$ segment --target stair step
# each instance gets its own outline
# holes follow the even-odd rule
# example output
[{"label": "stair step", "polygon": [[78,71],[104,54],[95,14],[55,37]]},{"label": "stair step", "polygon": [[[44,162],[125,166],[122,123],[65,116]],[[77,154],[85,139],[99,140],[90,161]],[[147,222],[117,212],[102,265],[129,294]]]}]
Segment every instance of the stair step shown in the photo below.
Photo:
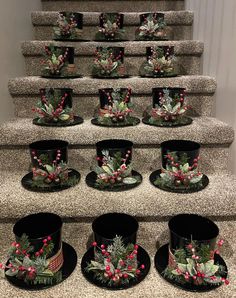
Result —
[{"label": "stair step", "polygon": [[[120,42],[116,43],[116,46],[125,46],[125,57],[124,61],[130,75],[138,75],[140,65],[146,60],[146,46],[171,45],[175,46],[175,53],[178,66],[178,73],[187,75],[200,74],[201,71],[200,58],[203,51],[203,43],[198,41],[150,41],[130,41],[126,42]],[[75,64],[78,65],[79,71],[82,75],[91,75],[93,61],[94,59],[94,52],[97,46],[111,46],[111,43],[107,42],[96,42],[92,41],[83,43],[79,42],[66,42],[38,41],[28,41],[22,43],[22,52],[25,57],[26,63],[26,75],[40,75],[42,67],[41,63],[44,52],[44,47],[49,45],[52,43],[56,45],[66,46],[64,45],[73,46],[76,48],[75,53]]]},{"label": "stair step", "polygon": [[180,213],[198,213],[208,216],[213,216],[219,218],[236,217],[236,176],[218,173],[215,175],[208,175],[210,182],[208,186],[202,191],[190,194],[179,194],[162,191],[150,184],[149,179],[149,174],[143,174],[143,182],[137,187],[131,190],[123,192],[111,192],[101,191],[88,187],[85,182],[85,172],[81,173],[81,181],[76,186],[61,192],[51,193],[38,193],[25,190],[21,185],[21,178],[29,171],[23,171],[19,168],[14,171],[1,171],[1,178],[0,201],[1,206],[0,213],[0,219],[21,217],[28,213],[33,213],[42,211],[54,212],[63,217],[83,217],[85,218],[94,217],[107,212],[125,212],[145,219],[158,218],[165,218]]},{"label": "stair step", "polygon": [[[0,126],[1,132],[0,147],[7,150],[2,152],[2,162],[3,170],[6,166],[3,160],[8,160],[8,166],[14,169],[16,163],[25,164],[26,170],[29,165],[28,144],[39,139],[53,139],[57,138],[67,140],[71,146],[72,151],[70,161],[71,165],[76,166],[79,170],[83,170],[87,171],[91,165],[96,163],[95,156],[95,143],[103,139],[118,138],[131,140],[135,144],[135,149],[133,157],[134,168],[148,173],[160,167],[160,157],[158,149],[160,142],[171,139],[188,139],[196,141],[202,144],[201,157],[201,167],[204,172],[208,173],[223,172],[227,172],[229,155],[229,146],[233,140],[234,136],[233,129],[228,125],[214,118],[202,117],[194,119],[193,124],[188,126],[175,128],[161,128],[140,124],[136,127],[116,128],[106,128],[92,125],[88,119],[81,125],[63,128],[53,128],[37,126],[32,124],[32,119],[18,119],[5,123]],[[11,147],[17,152],[11,156]]]},{"label": "stair step", "polygon": [[46,139],[55,138],[66,139],[71,145],[92,146],[101,139],[106,138],[126,138],[138,145],[157,145],[167,139],[190,139],[205,145],[223,144],[227,145],[231,144],[234,138],[234,131],[229,125],[214,118],[204,117],[196,117],[191,125],[182,127],[168,128],[150,126],[142,123],[137,126],[132,127],[112,128],[103,127],[92,125],[89,119],[82,124],[77,126],[73,126],[61,128],[49,127],[46,128],[32,124],[32,119],[24,118],[11,120],[0,125],[1,134],[0,145],[26,145],[38,139]]},{"label": "stair step", "polygon": [[33,117],[31,109],[34,107],[39,98],[39,89],[47,87],[64,88],[66,87],[74,89],[74,95],[73,100],[74,110],[79,112],[80,115],[85,118],[91,118],[94,110],[99,102],[98,89],[111,87],[115,88],[126,87],[132,87],[132,99],[136,106],[136,113],[140,118],[143,111],[152,101],[152,88],[157,87],[182,87],[186,88],[187,96],[189,103],[192,107],[192,114],[197,115],[212,116],[214,99],[213,95],[216,89],[216,82],[214,78],[206,76],[180,76],[173,78],[168,78],[152,79],[136,77],[132,77],[127,79],[110,80],[100,79],[94,79],[90,77],[85,77],[78,79],[57,80],[40,78],[41,77],[21,77],[9,80],[9,90],[14,99],[15,115],[18,117]]},{"label": "stair step", "polygon": [[[169,33],[169,39],[174,40],[190,40],[192,36],[193,12],[189,11],[169,11],[163,12],[165,15],[165,19]],[[32,22],[34,26],[35,38],[38,40],[51,40],[53,37],[53,27],[56,23],[58,15],[58,12],[54,11],[37,11],[31,13]],[[98,29],[100,12],[81,12],[84,14],[83,19],[83,38],[92,40],[95,36],[95,33]],[[128,13],[124,12],[124,27],[126,31],[126,35],[129,40],[133,40],[135,37],[135,31],[140,23],[139,16],[141,12],[132,12]]]},{"label": "stair step", "polygon": [[[36,298],[55,297],[65,297],[76,298],[81,297],[92,298],[97,297],[106,298],[121,297],[119,298],[136,297],[150,298],[155,297],[161,298],[168,297],[178,297],[189,298],[193,297],[192,293],[183,291],[169,284],[159,276],[154,266],[153,259],[157,249],[169,240],[167,222],[139,222],[139,229],[137,241],[149,254],[151,258],[151,270],[143,282],[133,288],[119,292],[102,289],[95,286],[86,281],[81,272],[80,268],[81,258],[86,251],[92,240],[92,234],[91,223],[73,222],[75,223],[65,223],[63,226],[63,240],[74,247],[78,256],[78,261],[76,269],[69,278],[62,283],[55,287],[41,291],[34,292],[33,296]],[[227,286],[222,286],[213,291],[205,293],[194,293],[194,297],[210,298],[219,298],[223,297],[228,298],[234,297],[234,289],[233,285],[235,281],[235,276],[234,272],[235,264],[235,256],[234,252],[236,248],[235,237],[236,239],[235,227],[236,221],[217,221],[216,223],[220,229],[220,239],[226,240],[222,249],[222,255],[228,267],[231,285]],[[0,293],[1,297],[31,298],[33,292],[21,290],[10,285],[5,279],[0,279]],[[0,235],[2,240],[1,253],[1,257],[4,257],[8,251],[9,245],[15,239],[12,230],[13,224],[10,223],[0,224]]]},{"label": "stair step", "polygon": [[97,0],[42,0],[43,10],[58,11],[100,11],[104,12],[135,11],[149,11],[172,10],[184,10],[184,1],[182,0],[130,0],[132,1],[122,0],[103,1]]}]

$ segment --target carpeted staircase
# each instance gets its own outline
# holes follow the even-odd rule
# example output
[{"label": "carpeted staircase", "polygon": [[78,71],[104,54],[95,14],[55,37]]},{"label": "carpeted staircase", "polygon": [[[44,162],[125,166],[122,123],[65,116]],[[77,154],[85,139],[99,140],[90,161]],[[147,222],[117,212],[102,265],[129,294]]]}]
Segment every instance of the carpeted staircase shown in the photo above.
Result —
[{"label": "carpeted staircase", "polygon": [[[36,41],[22,42],[22,51],[26,61],[26,76],[9,80],[9,89],[14,101],[15,119],[1,125],[0,152],[0,222],[1,255],[3,256],[13,238],[12,225],[19,218],[27,214],[42,211],[56,212],[66,221],[63,229],[64,239],[77,250],[79,260],[75,272],[62,284],[42,292],[27,292],[11,287],[6,280],[0,280],[0,297],[61,297],[81,298],[100,297],[137,297],[153,298],[186,297],[228,298],[235,297],[236,229],[236,177],[229,172],[229,148],[234,138],[234,133],[231,127],[213,117],[214,93],[216,89],[216,82],[214,78],[201,75],[201,56],[203,52],[203,42],[190,40],[192,33],[193,12],[184,11],[184,0],[132,0],[128,1],[42,0],[44,11],[32,13]],[[222,254],[228,266],[231,285],[222,286],[215,291],[207,293],[188,293],[171,286],[158,275],[153,264],[150,273],[142,283],[133,288],[124,291],[114,292],[100,289],[88,283],[83,277],[80,271],[80,261],[91,241],[91,222],[97,216],[111,211],[128,213],[137,217],[140,222],[138,241],[150,254],[152,259],[158,247],[168,241],[167,219],[171,216],[181,212],[196,213],[215,219],[220,228],[220,237],[226,240]],[[91,39],[95,35],[99,12],[116,11],[125,13],[125,23],[130,41],[116,43],[125,47],[125,60],[132,77],[116,80],[94,79],[90,77],[94,51],[96,46],[109,44],[101,42],[66,42],[76,48],[76,62],[84,78],[65,80],[54,80],[39,78],[41,61],[44,46],[50,44],[57,11],[63,10],[84,12],[85,38]],[[114,129],[94,126],[89,122],[98,103],[98,89],[108,87],[132,87],[133,99],[137,107],[135,112],[140,118],[143,110],[151,103],[151,88],[164,87],[185,87],[188,94],[189,103],[193,108],[191,112],[194,120],[192,125],[175,128],[160,128],[141,124],[136,127],[118,128]],[[160,143],[169,139],[188,139],[201,143],[201,169],[210,179],[210,185],[202,191],[190,194],[180,194],[165,192],[153,187],[148,178],[151,172],[160,167]],[[29,171],[30,159],[27,145],[35,140],[57,138],[66,140],[70,142],[69,163],[83,175],[79,185],[64,191],[55,193],[36,193],[25,190],[20,183],[22,177]],[[86,186],[85,177],[95,159],[95,143],[100,140],[110,138],[124,138],[132,141],[135,145],[133,156],[134,168],[143,175],[144,181],[140,186],[130,191],[114,193],[97,191]],[[33,115],[31,111],[39,97],[39,89],[45,87],[69,87],[74,89],[73,106],[85,120],[82,125],[63,128],[49,128],[32,125]],[[145,47],[151,45],[166,45],[174,45],[176,54],[180,61],[179,76],[174,78],[151,79],[138,77],[138,67],[145,59]],[[139,13],[143,11],[165,11],[165,16],[173,41],[157,42],[133,42],[135,29],[139,23]]]}]

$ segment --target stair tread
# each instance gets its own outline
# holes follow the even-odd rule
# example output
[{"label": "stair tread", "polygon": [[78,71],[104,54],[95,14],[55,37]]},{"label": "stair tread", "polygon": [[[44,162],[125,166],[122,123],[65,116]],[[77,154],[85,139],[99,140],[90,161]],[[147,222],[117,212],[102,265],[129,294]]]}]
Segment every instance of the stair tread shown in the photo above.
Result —
[{"label": "stair tread", "polygon": [[[0,279],[0,293],[1,297],[31,298],[33,293],[34,298],[55,297],[63,297],[76,298],[80,297],[87,298],[99,297],[104,298],[121,297],[119,298],[136,297],[142,297],[147,298],[156,297],[160,298],[169,297],[174,297],[193,298],[193,293],[183,291],[172,286],[159,276],[153,264],[153,257],[158,247],[168,242],[168,228],[166,222],[152,222],[146,223],[140,222],[140,226],[137,241],[141,246],[147,250],[151,258],[151,268],[149,273],[143,282],[132,288],[122,291],[111,291],[98,288],[86,281],[81,272],[80,267],[81,259],[87,248],[87,241],[90,245],[92,238],[88,239],[92,232],[91,223],[65,223],[63,226],[63,240],[71,245],[76,249],[78,256],[78,261],[76,269],[69,278],[57,286],[43,291],[34,292],[21,290],[12,286],[4,279]],[[211,298],[219,298],[223,297],[228,298],[234,297],[234,287],[232,286],[235,282],[235,276],[234,272],[235,264],[235,254],[232,252],[236,250],[236,243],[234,239],[236,238],[235,221],[227,222],[216,222],[220,229],[220,237],[226,241],[222,249],[222,256],[227,264],[230,276],[230,286],[222,286],[213,291],[205,293],[194,293],[194,297]],[[0,224],[0,233],[2,241],[1,252],[1,257],[5,256],[10,243],[14,240],[14,236],[12,232],[12,224]]]},{"label": "stair tread", "polygon": [[190,194],[181,194],[165,192],[153,186],[149,181],[149,177],[150,173],[141,173],[143,177],[143,182],[137,187],[131,190],[123,192],[112,192],[100,191],[88,187],[85,182],[85,176],[89,171],[89,163],[87,171],[81,173],[82,177],[80,183],[74,187],[61,192],[51,193],[36,193],[25,190],[21,185],[21,179],[27,172],[18,169],[19,165],[12,171],[2,170],[0,174],[0,183],[1,187],[0,192],[0,218],[12,218],[24,215],[26,211],[30,213],[42,211],[52,211],[64,217],[74,217],[78,216],[85,217],[93,217],[108,212],[124,212],[141,217],[164,217],[179,213],[188,212],[199,213],[203,215],[214,216],[236,216],[236,177],[230,174],[218,173],[214,175],[209,175],[210,184],[202,191]]},{"label": "stair tread", "polygon": [[[203,42],[199,41],[185,40],[179,41],[130,41],[116,42],[113,46],[118,46],[125,47],[125,56],[135,55],[139,55],[146,56],[146,47],[151,46],[156,46],[160,45],[173,46],[175,47],[175,52],[176,56],[181,55],[202,55],[204,48]],[[94,50],[99,46],[111,46],[111,43],[107,42],[99,42],[95,41],[83,42],[67,42],[45,41],[41,41],[35,40],[33,41],[25,41],[21,43],[22,52],[24,56],[34,56],[43,55],[44,51],[44,47],[51,44],[65,46],[65,45],[75,47],[75,55],[83,56],[81,55],[89,56],[94,55]]]},{"label": "stair tread", "polygon": [[196,117],[191,125],[181,127],[167,128],[151,126],[140,123],[138,126],[132,127],[112,128],[102,127],[91,124],[91,120],[85,120],[83,124],[75,126],[65,127],[60,128],[56,127],[43,127],[32,124],[32,119],[28,118],[17,118],[6,122],[0,125],[1,134],[0,145],[26,145],[38,139],[48,139],[57,137],[58,138],[67,140],[71,145],[93,145],[101,139],[106,138],[123,138],[131,140],[135,144],[142,145],[159,144],[167,139],[189,139],[205,145],[212,144],[228,144],[232,142],[234,138],[234,131],[229,125],[215,118],[207,117]]},{"label": "stair tread", "polygon": [[14,78],[9,80],[9,90],[12,95],[25,94],[39,94],[39,89],[47,87],[62,88],[72,88],[76,94],[97,94],[99,88],[110,88],[108,87],[118,88],[130,86],[132,89],[134,94],[150,94],[152,88],[160,86],[161,87],[165,86],[172,87],[184,87],[188,93],[209,94],[213,94],[216,89],[216,81],[213,77],[200,75],[184,75],[171,78],[143,78],[134,76],[129,78],[112,80],[110,79],[95,79],[91,77],[86,77],[75,79],[46,79],[39,76],[30,76]]},{"label": "stair tread", "polygon": [[[165,22],[169,25],[192,25],[193,21],[193,11],[159,11],[165,14]],[[34,26],[41,25],[55,25],[57,20],[58,11],[35,11],[31,13],[32,22]],[[125,14],[124,21],[124,26],[131,25],[139,25],[140,23],[139,15],[143,12],[120,12]],[[81,12],[83,15],[83,25],[98,25],[98,19],[101,12]]]}]

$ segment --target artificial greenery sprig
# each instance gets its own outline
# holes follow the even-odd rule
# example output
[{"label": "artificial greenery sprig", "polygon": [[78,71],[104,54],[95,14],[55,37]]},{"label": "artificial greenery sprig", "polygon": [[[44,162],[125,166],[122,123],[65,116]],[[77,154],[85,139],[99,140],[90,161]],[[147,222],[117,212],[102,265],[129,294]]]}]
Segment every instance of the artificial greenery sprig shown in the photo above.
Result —
[{"label": "artificial greenery sprig", "polygon": [[120,122],[124,122],[129,121],[128,117],[132,111],[132,107],[133,107],[132,103],[130,101],[131,90],[130,88],[127,90],[115,89],[111,92],[106,93],[105,89],[103,91],[108,99],[108,104],[101,109],[99,111],[99,115],[98,119],[101,123],[105,122],[109,124]]},{"label": "artificial greenery sprig", "polygon": [[96,35],[96,39],[102,39],[100,38],[109,39],[122,39],[124,34],[125,30],[120,28],[120,21],[121,15],[117,14],[109,14],[103,13],[100,17],[100,21],[102,22],[102,26],[99,28],[99,32]]},{"label": "artificial greenery sprig", "polygon": [[132,165],[126,163],[131,153],[132,152],[128,150],[124,158],[122,158],[121,152],[116,152],[113,157],[110,156],[108,150],[103,150],[102,153],[103,157],[97,157],[97,161],[103,162],[101,166],[92,167],[92,170],[96,172],[97,176],[96,185],[100,188],[104,188],[113,186],[119,184],[135,184],[140,182],[140,178],[132,175]]},{"label": "artificial greenery sprig", "polygon": [[49,285],[54,282],[58,282],[62,280],[62,275],[60,271],[53,273],[49,268],[49,262],[47,258],[53,250],[54,246],[51,236],[45,237],[42,241],[42,246],[39,251],[34,252],[34,247],[30,243],[27,235],[23,234],[18,242],[14,242],[12,243],[8,253],[8,261],[6,265],[0,263],[0,268],[4,271],[7,276],[14,277],[23,281],[28,284],[42,284]]},{"label": "artificial greenery sprig", "polygon": [[139,28],[138,27],[137,34],[139,39],[147,39],[147,40],[159,38],[159,39],[167,37],[165,32],[164,29],[166,26],[166,24],[163,18],[158,18],[158,17],[155,13],[154,15],[150,14],[148,16],[144,18],[144,20]]},{"label": "artificial greenery sprig", "polygon": [[119,77],[117,76],[123,75],[123,69],[121,60],[123,57],[123,53],[121,52],[116,56],[114,56],[113,51],[112,49],[107,48],[103,48],[95,51],[95,56],[92,73],[94,76],[98,76]]},{"label": "artificial greenery sprig", "polygon": [[99,247],[96,242],[93,242],[94,252],[94,259],[87,265],[86,270],[88,272],[93,272],[96,278],[102,283],[106,284],[106,283],[110,286],[115,286],[129,284],[130,281],[139,277],[142,270],[146,269],[144,264],[139,265],[137,258],[138,250],[139,248],[137,244],[128,244],[126,247],[123,242],[122,237],[116,236],[113,240],[112,244],[107,246],[107,247],[103,244]]},{"label": "artificial greenery sprig", "polygon": [[175,251],[172,257],[173,259],[164,272],[164,275],[169,278],[177,281],[183,283],[192,283],[196,285],[218,284],[225,283],[226,285],[230,283],[228,280],[222,277],[222,272],[223,274],[225,269],[222,265],[215,264],[214,259],[214,255],[220,253],[220,248],[223,244],[224,240],[219,240],[217,244],[218,248],[215,250],[213,252],[208,244],[200,244],[195,241],[191,241],[185,248],[175,250]]},{"label": "artificial greenery sprig", "polygon": [[54,27],[54,32],[57,37],[68,37],[73,38],[77,37],[78,33],[78,29],[77,28],[78,24],[76,20],[75,15],[72,13],[65,13],[67,14],[58,13],[57,26],[58,27]]},{"label": "artificial greenery sprig", "polygon": [[175,58],[173,54],[171,54],[169,48],[165,51],[163,48],[159,47],[155,48],[157,49],[151,48],[151,54],[148,58],[147,61],[142,64],[140,70],[140,74],[148,76],[163,75],[163,76],[174,75],[174,64]]},{"label": "artificial greenery sprig", "polygon": [[64,163],[61,159],[61,149],[60,151],[58,148],[56,157],[54,161],[50,165],[49,163],[46,156],[44,155],[37,156],[35,151],[31,152],[33,157],[37,162],[39,166],[40,167],[33,167],[32,171],[33,173],[33,178],[32,178],[35,185],[39,186],[48,185],[52,183],[56,184],[60,184],[64,183],[68,180],[69,176],[69,169],[66,163]]},{"label": "artificial greenery sprig", "polygon": [[187,188],[195,188],[199,186],[202,182],[203,175],[199,170],[198,172],[198,167],[199,157],[196,157],[192,166],[189,165],[188,161],[188,157],[186,153],[183,153],[179,158],[176,152],[170,152],[165,156],[166,160],[167,158],[166,169],[162,168],[162,172],[154,183],[156,185],[163,185],[168,187]]},{"label": "artificial greenery sprig", "polygon": [[48,71],[51,75],[58,75],[60,74],[62,69],[66,64],[66,59],[68,55],[68,47],[63,53],[63,50],[59,48],[52,45],[45,47],[45,58],[42,62],[42,63],[44,66],[44,71]]},{"label": "artificial greenery sprig", "polygon": [[166,89],[162,91],[164,92],[159,94],[159,100],[158,104],[156,104],[155,108],[152,108],[151,113],[149,121],[153,123],[156,120],[161,120],[171,122],[173,122],[177,120],[181,117],[186,113],[186,111],[190,109],[190,105],[186,105],[184,97],[186,95],[183,93],[175,93],[171,98],[170,94],[170,90]]},{"label": "artificial greenery sprig", "polygon": [[40,122],[46,122],[48,123],[53,122],[57,123],[58,122],[72,122],[74,119],[74,115],[71,108],[69,106],[65,106],[65,101],[68,96],[67,92],[61,97],[60,95],[56,93],[56,91],[55,90],[54,95],[47,91],[45,95],[43,94],[41,95],[41,99],[37,104],[36,108],[31,109],[33,112],[37,113]]}]

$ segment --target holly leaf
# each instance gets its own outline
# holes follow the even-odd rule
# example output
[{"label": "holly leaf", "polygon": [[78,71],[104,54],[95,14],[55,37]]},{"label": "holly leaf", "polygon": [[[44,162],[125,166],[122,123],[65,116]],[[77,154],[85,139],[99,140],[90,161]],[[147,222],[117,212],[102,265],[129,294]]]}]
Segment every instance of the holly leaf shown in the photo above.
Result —
[{"label": "holly leaf", "polygon": [[190,181],[191,184],[195,184],[201,181],[201,180],[203,176],[204,175],[198,175],[200,176],[193,177]]},{"label": "holly leaf", "polygon": [[187,270],[187,264],[178,263],[177,265],[178,267],[181,271],[182,272],[186,272]]},{"label": "holly leaf", "polygon": [[134,184],[138,181],[134,178],[132,177],[127,177],[123,179],[123,183],[126,184]]},{"label": "holly leaf", "polygon": [[12,269],[7,270],[5,273],[7,276],[11,276],[12,277],[17,275],[18,274],[18,270],[12,271]]},{"label": "holly leaf", "polygon": [[48,173],[53,173],[54,171],[54,167],[49,165],[45,165],[45,167]]},{"label": "holly leaf", "polygon": [[61,114],[59,117],[60,120],[63,121],[67,121],[70,117],[70,115],[66,114]]}]

